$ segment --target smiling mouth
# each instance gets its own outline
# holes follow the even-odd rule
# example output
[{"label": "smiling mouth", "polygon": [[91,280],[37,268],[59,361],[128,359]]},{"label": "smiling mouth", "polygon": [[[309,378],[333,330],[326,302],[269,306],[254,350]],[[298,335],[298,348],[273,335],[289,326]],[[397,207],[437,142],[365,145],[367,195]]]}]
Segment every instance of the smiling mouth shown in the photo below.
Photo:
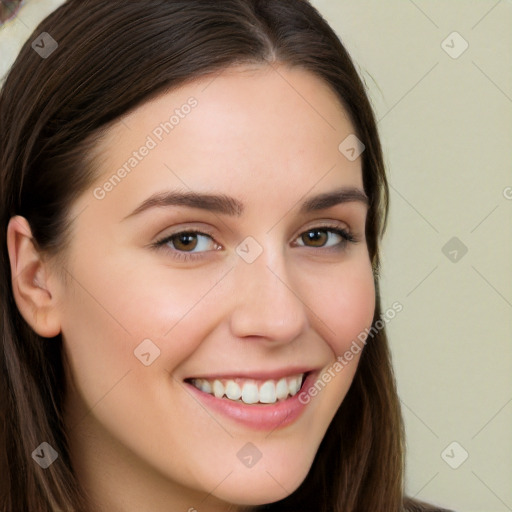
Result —
[{"label": "smiling mouth", "polygon": [[309,372],[307,372],[276,379],[260,380],[243,378],[221,379],[189,378],[185,381],[203,392],[214,396],[217,398],[250,405],[253,404],[274,404],[279,401],[283,401],[296,395],[300,390]]}]

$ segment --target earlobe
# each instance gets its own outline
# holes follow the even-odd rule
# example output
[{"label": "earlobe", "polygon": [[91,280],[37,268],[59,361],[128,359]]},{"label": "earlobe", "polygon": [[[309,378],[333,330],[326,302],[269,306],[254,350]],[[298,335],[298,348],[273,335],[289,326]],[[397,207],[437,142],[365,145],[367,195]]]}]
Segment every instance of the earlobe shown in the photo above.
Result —
[{"label": "earlobe", "polygon": [[7,230],[7,243],[11,269],[13,295],[18,308],[22,316],[35,332],[41,336],[49,338],[58,335],[60,331],[59,311],[57,305],[56,297],[52,293],[50,276],[48,263],[38,251],[33,239],[30,227],[26,219],[20,216],[15,216],[10,219]]}]

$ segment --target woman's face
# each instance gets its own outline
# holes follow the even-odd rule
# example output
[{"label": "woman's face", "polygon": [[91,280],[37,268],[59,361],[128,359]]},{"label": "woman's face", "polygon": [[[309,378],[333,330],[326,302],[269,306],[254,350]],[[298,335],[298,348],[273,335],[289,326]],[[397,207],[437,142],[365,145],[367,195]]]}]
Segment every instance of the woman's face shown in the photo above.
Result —
[{"label": "woman's face", "polygon": [[[223,503],[258,504],[276,501],[292,493],[306,477],[320,443],[353,378],[360,355],[341,371],[332,371],[334,362],[372,321],[375,297],[373,276],[365,239],[366,204],[356,193],[363,195],[361,159],[345,158],[338,145],[355,131],[335,96],[317,77],[298,69],[262,67],[228,69],[218,76],[191,83],[142,105],[110,129],[100,144],[97,169],[99,178],[73,205],[72,243],[65,255],[66,276],[55,293],[59,303],[62,333],[70,369],[66,411],[73,458],[80,477],[97,500],[140,510],[159,510],[158,505],[173,503],[172,510],[222,510]],[[335,375],[313,397],[305,392],[329,370]],[[134,505],[143,498],[146,508]]]}]

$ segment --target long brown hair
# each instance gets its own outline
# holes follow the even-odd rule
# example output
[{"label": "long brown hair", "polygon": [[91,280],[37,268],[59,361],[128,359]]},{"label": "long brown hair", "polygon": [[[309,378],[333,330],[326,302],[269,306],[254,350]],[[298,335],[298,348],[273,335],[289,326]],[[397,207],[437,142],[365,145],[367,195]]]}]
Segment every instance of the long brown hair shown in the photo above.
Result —
[{"label": "long brown hair", "polygon": [[[56,256],[69,241],[69,208],[75,198],[92,184],[94,141],[112,122],[149,99],[186,82],[215,73],[233,65],[247,63],[281,63],[311,71],[332,87],[351,120],[358,137],[366,145],[362,157],[364,189],[370,200],[366,226],[366,237],[377,289],[374,323],[382,316],[378,291],[379,243],[386,224],[388,192],[382,154],[374,116],[363,85],[345,48],[328,24],[306,0],[151,0],[128,2],[124,0],[69,0],[44,20],[23,47],[6,80],[0,96],[0,237],[1,253],[0,298],[2,311],[0,401],[3,429],[0,433],[1,477],[4,487],[0,510],[34,512],[50,510],[87,511],[87,501],[72,468],[61,411],[65,394],[64,357],[61,335],[50,340],[39,337],[22,318],[13,299],[10,268],[6,245],[6,227],[11,216],[22,215],[28,220],[38,250]],[[403,426],[384,328],[375,333],[363,351],[353,384],[324,437],[308,476],[296,492],[280,502],[250,509],[271,511],[368,512],[398,512],[404,509],[403,484],[404,451]],[[45,471],[32,462],[31,453],[44,439],[59,452],[59,459]],[[59,45],[43,58],[30,44],[44,31]]]}]

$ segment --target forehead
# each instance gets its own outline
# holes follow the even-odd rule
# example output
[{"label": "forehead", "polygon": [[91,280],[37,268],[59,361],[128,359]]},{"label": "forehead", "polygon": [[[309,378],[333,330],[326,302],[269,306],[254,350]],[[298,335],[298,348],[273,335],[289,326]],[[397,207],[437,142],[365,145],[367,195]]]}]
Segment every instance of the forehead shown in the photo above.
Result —
[{"label": "forehead", "polygon": [[[344,157],[338,147],[343,140],[354,132],[354,128],[336,95],[324,81],[308,71],[280,66],[244,67],[228,68],[219,74],[190,82],[145,103],[122,118],[108,130],[98,149],[101,175],[95,185],[103,183],[123,167],[122,181],[109,196],[112,200],[123,190],[123,202],[127,204],[136,196],[152,193],[156,187],[166,185],[203,191],[218,190],[244,197],[257,197],[256,191],[264,192],[267,198],[282,190],[304,194],[308,188],[318,185],[320,192],[337,185],[362,186],[360,158],[352,162]],[[152,148],[136,156],[144,146]]]}]

